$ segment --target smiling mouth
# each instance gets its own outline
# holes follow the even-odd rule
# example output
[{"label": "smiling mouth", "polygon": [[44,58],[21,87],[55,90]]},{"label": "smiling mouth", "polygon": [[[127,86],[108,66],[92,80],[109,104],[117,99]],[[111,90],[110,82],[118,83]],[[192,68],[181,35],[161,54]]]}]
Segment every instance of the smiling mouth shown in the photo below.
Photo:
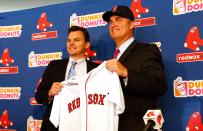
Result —
[{"label": "smiling mouth", "polygon": [[118,32],[120,30],[117,29],[113,29],[112,32]]},{"label": "smiling mouth", "polygon": [[73,47],[69,47],[69,50],[75,50],[77,48]]}]

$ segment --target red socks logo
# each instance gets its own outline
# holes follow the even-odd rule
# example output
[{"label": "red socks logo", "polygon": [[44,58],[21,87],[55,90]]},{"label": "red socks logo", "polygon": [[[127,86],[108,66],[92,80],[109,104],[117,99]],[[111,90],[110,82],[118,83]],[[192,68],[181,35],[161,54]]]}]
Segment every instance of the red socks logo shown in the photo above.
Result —
[{"label": "red socks logo", "polygon": [[141,0],[133,0],[131,4],[130,10],[131,9],[135,18],[139,18],[142,16],[139,14],[148,13],[149,11],[149,9],[142,6]]},{"label": "red socks logo", "polygon": [[96,56],[96,52],[91,50],[92,49],[88,48],[85,53],[85,56],[87,60],[91,59],[89,58],[92,57]]},{"label": "red socks logo", "polygon": [[38,21],[37,28],[38,29],[42,31],[46,31],[48,27],[49,28],[53,26],[53,24],[52,23],[47,21],[47,14],[46,13],[42,13]]},{"label": "red socks logo", "polygon": [[187,35],[186,42],[184,43],[184,47],[187,48],[188,48],[194,51],[199,51],[200,50],[199,46],[203,46],[203,41],[200,37],[200,34],[198,29],[195,25],[195,27],[192,27],[189,31]]},{"label": "red socks logo", "polygon": [[9,66],[10,63],[14,63],[14,59],[10,57],[9,51],[7,47],[6,50],[5,48],[2,54],[2,58],[0,59],[0,63],[6,66]]},{"label": "red socks logo", "polygon": [[190,118],[188,124],[186,128],[186,131],[202,131],[203,130],[202,125],[202,117],[200,113],[198,112],[194,112]]},{"label": "red socks logo", "polygon": [[0,121],[0,125],[4,128],[8,128],[8,126],[12,126],[13,125],[12,121],[9,120],[8,116],[8,112],[6,109],[1,116]]}]

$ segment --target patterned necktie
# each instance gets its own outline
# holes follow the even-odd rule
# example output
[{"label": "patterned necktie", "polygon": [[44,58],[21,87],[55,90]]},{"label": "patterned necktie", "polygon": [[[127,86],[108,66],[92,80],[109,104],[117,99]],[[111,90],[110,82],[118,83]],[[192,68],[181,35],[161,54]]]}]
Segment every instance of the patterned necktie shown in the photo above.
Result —
[{"label": "patterned necktie", "polygon": [[118,50],[117,48],[114,53],[114,58],[118,58],[117,57],[120,52],[119,48]]},{"label": "patterned necktie", "polygon": [[72,78],[71,77],[76,75],[75,67],[77,63],[78,62],[72,61],[72,64],[68,74],[68,79]]}]

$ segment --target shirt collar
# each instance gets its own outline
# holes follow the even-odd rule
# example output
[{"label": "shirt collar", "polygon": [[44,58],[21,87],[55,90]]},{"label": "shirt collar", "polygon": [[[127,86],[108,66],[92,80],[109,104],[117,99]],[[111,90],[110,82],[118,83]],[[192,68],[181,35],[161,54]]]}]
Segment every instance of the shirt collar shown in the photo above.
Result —
[{"label": "shirt collar", "polygon": [[[77,64],[85,62],[85,61],[86,60],[84,56],[83,58],[76,60]],[[74,60],[70,57],[69,60],[71,64],[72,61],[76,61]]]},{"label": "shirt collar", "polygon": [[120,58],[120,57],[123,53],[135,39],[133,38],[135,37],[132,37],[126,41],[118,48],[120,52],[118,55],[118,58]]}]

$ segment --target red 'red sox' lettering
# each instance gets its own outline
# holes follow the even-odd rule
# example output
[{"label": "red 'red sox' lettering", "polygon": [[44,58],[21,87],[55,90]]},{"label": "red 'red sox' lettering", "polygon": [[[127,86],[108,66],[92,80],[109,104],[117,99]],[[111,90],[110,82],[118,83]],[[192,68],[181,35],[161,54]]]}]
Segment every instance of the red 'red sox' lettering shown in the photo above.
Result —
[{"label": "red 'red sox' lettering", "polygon": [[89,99],[88,104],[93,104],[104,105],[104,99],[106,95],[99,94],[98,96],[98,94],[94,94],[93,96],[93,94],[89,94],[88,97],[88,101]]},{"label": "red 'red sox' lettering", "polygon": [[[89,94],[87,98],[88,98],[88,104],[91,104],[104,105],[104,99],[106,95],[100,94],[98,94],[94,93],[96,94]],[[68,103],[68,110],[70,114],[73,110],[74,110],[80,107],[80,98],[79,97],[75,99],[74,99],[72,102]]]},{"label": "red 'red sox' lettering", "polygon": [[68,103],[68,107],[69,113],[76,109],[77,108],[81,107],[80,106],[80,98],[78,98],[74,99],[71,103]]}]

